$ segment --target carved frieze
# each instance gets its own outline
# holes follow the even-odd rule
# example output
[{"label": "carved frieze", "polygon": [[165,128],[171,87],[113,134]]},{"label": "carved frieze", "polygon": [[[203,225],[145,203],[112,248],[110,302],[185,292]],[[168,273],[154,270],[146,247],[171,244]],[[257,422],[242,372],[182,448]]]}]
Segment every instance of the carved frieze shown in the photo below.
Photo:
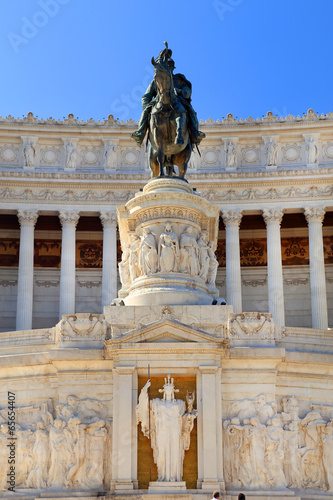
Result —
[{"label": "carved frieze", "polygon": [[268,402],[265,395],[260,395],[252,399],[239,400],[226,402],[228,407],[227,418],[223,422],[224,448],[224,477],[227,487],[233,488],[268,489],[288,488],[294,490],[306,490],[333,491],[333,470],[332,466],[333,454],[333,407],[324,408],[320,405],[310,405],[310,408],[301,419],[297,398],[293,397],[283,397],[281,403],[282,411],[278,413],[275,401]]},{"label": "carved frieze", "polygon": [[[89,490],[104,490],[107,486],[107,470],[104,463],[111,452],[111,423],[108,406],[100,401],[92,399],[81,399],[74,395],[69,395],[66,402],[58,404],[54,409],[52,398],[38,406],[15,408],[16,421],[14,428],[8,420],[8,408],[0,410],[0,450],[7,449],[8,439],[15,440],[15,446],[17,454],[16,461],[15,490],[50,490],[65,491],[69,489],[76,491]],[[7,489],[7,476],[3,473],[0,478],[0,491]]]},{"label": "carved frieze", "polygon": [[229,315],[229,330],[230,338],[236,340],[243,339],[256,338],[261,340],[274,341],[274,322],[271,314],[259,313],[248,313],[236,314]]},{"label": "carved frieze", "polygon": [[96,341],[100,342],[105,340],[107,325],[103,315],[97,315],[86,313],[79,313],[74,315],[69,315],[63,316],[63,318],[57,326],[61,342],[86,340],[91,341]]}]

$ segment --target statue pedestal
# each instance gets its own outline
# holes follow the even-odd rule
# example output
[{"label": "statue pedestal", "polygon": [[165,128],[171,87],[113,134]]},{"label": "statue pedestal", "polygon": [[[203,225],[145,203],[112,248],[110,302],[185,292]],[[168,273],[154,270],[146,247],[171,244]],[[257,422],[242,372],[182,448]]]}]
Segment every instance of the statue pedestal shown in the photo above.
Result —
[{"label": "statue pedestal", "polygon": [[123,286],[119,293],[126,306],[167,305],[211,305],[218,297],[218,291],[215,286],[217,262],[214,256],[214,250],[217,244],[219,209],[197,194],[193,194],[193,188],[185,180],[164,177],[153,179],[125,205],[117,208],[121,243],[123,251],[123,258],[119,268]]},{"label": "statue pedestal", "polygon": [[154,481],[149,483],[148,494],[166,494],[171,493],[169,494],[186,492],[186,485],[185,481],[164,481],[166,482],[158,481]]}]

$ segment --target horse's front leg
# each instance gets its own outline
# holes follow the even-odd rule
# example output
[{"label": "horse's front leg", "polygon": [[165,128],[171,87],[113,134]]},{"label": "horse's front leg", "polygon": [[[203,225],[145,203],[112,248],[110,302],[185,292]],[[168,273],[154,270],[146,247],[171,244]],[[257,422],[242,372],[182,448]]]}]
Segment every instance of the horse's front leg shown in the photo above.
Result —
[{"label": "horse's front leg", "polygon": [[161,147],[160,145],[157,152],[157,160],[159,165],[160,175],[158,176],[163,177],[164,175],[164,166],[165,156],[162,145]]}]

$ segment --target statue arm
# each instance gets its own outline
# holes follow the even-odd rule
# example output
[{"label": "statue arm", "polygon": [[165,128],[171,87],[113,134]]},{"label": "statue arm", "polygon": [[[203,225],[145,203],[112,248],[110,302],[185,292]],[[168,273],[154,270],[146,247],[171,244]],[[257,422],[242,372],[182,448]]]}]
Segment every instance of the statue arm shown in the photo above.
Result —
[{"label": "statue arm", "polygon": [[136,408],[137,421],[138,425],[141,421],[141,426],[143,434],[149,438],[149,406],[148,389],[152,383],[148,380],[144,387],[143,387],[139,396],[139,402]]}]

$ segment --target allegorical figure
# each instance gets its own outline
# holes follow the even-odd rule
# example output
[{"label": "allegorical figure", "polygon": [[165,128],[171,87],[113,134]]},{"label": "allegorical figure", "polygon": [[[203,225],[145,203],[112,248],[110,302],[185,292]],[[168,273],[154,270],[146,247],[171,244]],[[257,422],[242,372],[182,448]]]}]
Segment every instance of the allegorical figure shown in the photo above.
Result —
[{"label": "allegorical figure", "polygon": [[229,140],[226,145],[225,153],[226,157],[226,166],[229,168],[236,168],[237,164],[236,157],[236,149],[235,144],[231,141]]},{"label": "allegorical figure", "polygon": [[313,138],[310,138],[306,143],[307,159],[307,163],[313,165],[317,163],[318,155],[318,148],[316,142]]},{"label": "allegorical figure", "polygon": [[153,274],[157,272],[158,257],[155,237],[148,227],[143,228],[143,233],[141,237],[141,241],[139,249],[139,268],[143,276],[144,275]]},{"label": "allegorical figure", "polygon": [[277,162],[277,147],[276,143],[272,140],[270,140],[266,145],[266,165],[269,166],[276,166]]},{"label": "allegorical figure", "polygon": [[171,272],[175,272],[178,270],[179,260],[179,245],[177,236],[173,230],[171,224],[167,222],[164,229],[161,234],[159,240],[159,267],[160,271],[166,273]]},{"label": "allegorical figure", "polygon": [[181,481],[183,472],[183,462],[185,451],[189,449],[190,443],[190,434],[193,428],[195,418],[197,413],[196,410],[189,410],[186,414],[186,406],[184,401],[175,398],[175,392],[179,392],[175,388],[173,379],[169,375],[165,380],[163,388],[158,391],[163,393],[163,399],[156,398],[149,402],[148,389],[151,384],[150,380],[146,383],[141,392],[139,398],[139,402],[136,409],[138,425],[141,421],[141,428],[143,433],[146,437],[151,438],[151,445],[153,449],[154,461],[156,463],[158,472],[158,481]]},{"label": "allegorical figure", "polygon": [[25,165],[26,167],[30,167],[30,168],[34,167],[34,164],[36,152],[35,150],[34,143],[32,142],[28,142],[24,147],[23,149]]}]

